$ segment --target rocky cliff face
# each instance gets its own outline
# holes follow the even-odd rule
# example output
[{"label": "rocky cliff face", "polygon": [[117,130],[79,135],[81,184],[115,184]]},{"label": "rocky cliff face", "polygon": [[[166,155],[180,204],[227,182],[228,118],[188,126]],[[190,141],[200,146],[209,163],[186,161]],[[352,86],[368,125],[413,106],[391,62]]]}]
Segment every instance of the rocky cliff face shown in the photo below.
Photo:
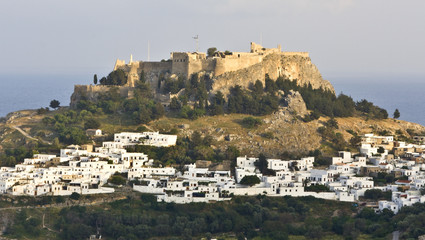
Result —
[{"label": "rocky cliff face", "polygon": [[264,58],[262,62],[241,70],[225,73],[219,76],[215,77],[213,84],[213,92],[221,91],[225,94],[229,92],[229,88],[238,85],[243,87],[247,87],[259,80],[265,83],[265,75],[268,74],[270,78],[275,80],[280,76],[293,81],[297,81],[298,85],[311,84],[314,89],[322,88],[334,92],[334,88],[329,81],[323,79],[317,67],[312,63],[310,58],[300,55],[271,54]]},{"label": "rocky cliff face", "polygon": [[300,93],[296,91],[290,90],[286,96],[284,97],[285,105],[287,109],[291,114],[303,116],[308,113],[306,105]]}]

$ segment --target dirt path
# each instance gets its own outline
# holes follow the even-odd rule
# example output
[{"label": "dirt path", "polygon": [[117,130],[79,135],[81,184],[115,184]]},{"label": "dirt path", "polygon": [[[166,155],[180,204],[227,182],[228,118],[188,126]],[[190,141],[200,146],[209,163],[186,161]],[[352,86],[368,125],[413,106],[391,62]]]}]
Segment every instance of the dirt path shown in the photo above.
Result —
[{"label": "dirt path", "polygon": [[51,145],[52,143],[49,142],[44,140],[35,138],[31,136],[26,132],[23,130],[18,126],[12,125],[10,125],[8,126],[18,131],[26,137],[32,140],[44,142],[42,143]]}]

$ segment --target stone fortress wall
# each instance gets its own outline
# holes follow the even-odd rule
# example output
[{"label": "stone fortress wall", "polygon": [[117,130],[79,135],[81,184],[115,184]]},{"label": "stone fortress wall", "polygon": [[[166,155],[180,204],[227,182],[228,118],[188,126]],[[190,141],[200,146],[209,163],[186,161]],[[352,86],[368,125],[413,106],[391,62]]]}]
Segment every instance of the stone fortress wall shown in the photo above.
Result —
[{"label": "stone fortress wall", "polygon": [[205,53],[197,52],[172,52],[171,55],[170,60],[165,62],[131,62],[126,65],[124,60],[117,60],[113,70],[122,69],[127,73],[140,74],[143,70],[145,73],[150,72],[158,72],[156,73],[166,72],[187,78],[189,78],[192,74],[200,72],[212,72],[214,76],[219,76],[225,73],[240,70],[262,62],[264,58],[271,54],[278,54],[284,56],[300,56],[308,58],[308,53],[304,52],[282,52],[280,47],[267,49],[258,44],[252,42],[250,52],[233,52],[229,55],[219,54],[208,58]]},{"label": "stone fortress wall", "polygon": [[[75,85],[73,94],[71,96],[71,100],[70,107],[75,109],[77,106],[78,101],[82,100],[83,98],[89,101],[94,101],[98,98],[100,94],[108,92],[113,86],[97,85],[93,85],[89,84],[91,85]],[[133,94],[133,90],[132,87],[128,86],[122,86],[120,87],[116,87],[122,97],[127,97],[131,98]]]},{"label": "stone fortress wall", "polygon": [[306,58],[309,58],[309,53],[307,52],[282,52],[281,55],[286,56],[298,56]]},{"label": "stone fortress wall", "polygon": [[[209,74],[213,79],[211,94],[221,90],[226,95],[230,87],[237,85],[246,87],[258,80],[265,82],[265,75],[268,74],[271,79],[276,79],[281,76],[291,80],[296,80],[299,85],[310,84],[315,88],[323,88],[334,92],[332,85],[327,81],[322,79],[320,72],[314,64],[312,64],[308,52],[282,52],[280,44],[277,48],[265,48],[258,44],[251,42],[250,52],[233,52],[226,54],[219,52],[213,56],[206,56],[206,54],[201,52],[172,52],[169,60],[165,61],[157,62],[133,61],[131,56],[130,62],[126,64],[124,60],[117,59],[113,70],[121,69],[128,74],[127,85],[119,88],[123,88],[122,95],[131,95],[131,91],[126,88],[134,88],[143,71],[146,80],[150,83],[153,91],[157,93],[158,81],[168,77],[175,79],[178,77],[189,78],[194,74]],[[84,92],[88,91],[90,96],[95,96],[97,91],[104,91],[103,86],[79,87],[74,89],[77,92]]]}]

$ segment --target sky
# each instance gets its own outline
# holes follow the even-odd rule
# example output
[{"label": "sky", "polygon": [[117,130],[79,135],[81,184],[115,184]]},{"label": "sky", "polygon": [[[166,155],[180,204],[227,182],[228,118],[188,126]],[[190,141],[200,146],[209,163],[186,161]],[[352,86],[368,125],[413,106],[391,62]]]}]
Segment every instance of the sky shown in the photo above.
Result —
[{"label": "sky", "polygon": [[135,0],[76,0],[68,1],[46,0],[5,0],[0,2],[0,74],[17,75],[56,74],[72,75],[97,74],[101,76],[108,74],[112,69],[117,58],[128,60],[131,53],[135,60],[148,60],[148,42],[150,47],[150,60],[169,59],[171,51],[195,51],[196,45],[193,36],[199,35],[199,50],[204,51],[210,47],[216,47],[220,50],[249,51],[250,41],[261,43],[266,47],[271,48],[281,44],[284,51],[307,51],[325,79],[343,76],[371,75],[382,76],[425,76],[425,1],[421,0],[266,0],[259,1],[249,0],[157,0],[153,1]]}]

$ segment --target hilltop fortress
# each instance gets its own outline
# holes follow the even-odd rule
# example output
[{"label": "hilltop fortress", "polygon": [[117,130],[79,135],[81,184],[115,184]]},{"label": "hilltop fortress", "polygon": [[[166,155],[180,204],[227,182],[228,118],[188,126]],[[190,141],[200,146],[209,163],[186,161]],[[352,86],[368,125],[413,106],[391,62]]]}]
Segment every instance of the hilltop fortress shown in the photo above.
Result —
[{"label": "hilltop fortress", "polygon": [[[170,100],[171,96],[164,96],[161,92],[161,82],[167,79],[175,80],[179,78],[189,79],[194,75],[203,76],[207,75],[212,81],[210,93],[214,93],[220,91],[227,95],[229,88],[236,85],[247,87],[259,79],[264,85],[266,73],[270,78],[276,80],[279,76],[296,82],[300,85],[311,84],[313,88],[320,88],[327,89],[334,92],[333,86],[327,81],[323,79],[320,73],[315,65],[311,63],[311,60],[307,52],[282,52],[280,45],[276,48],[265,48],[257,43],[251,42],[250,52],[217,52],[212,56],[207,56],[206,53],[198,52],[172,52],[169,60],[163,60],[159,62],[132,61],[132,57],[128,64],[123,60],[117,59],[113,71],[120,69],[126,73],[127,81],[126,86],[120,86],[119,89],[122,96],[132,97],[132,90],[143,75],[144,79],[149,82],[156,98],[165,103]],[[76,85],[74,93],[71,98],[71,107],[75,106],[75,104],[83,95],[89,99],[94,100],[99,93],[107,91],[108,86],[96,85]]]}]

